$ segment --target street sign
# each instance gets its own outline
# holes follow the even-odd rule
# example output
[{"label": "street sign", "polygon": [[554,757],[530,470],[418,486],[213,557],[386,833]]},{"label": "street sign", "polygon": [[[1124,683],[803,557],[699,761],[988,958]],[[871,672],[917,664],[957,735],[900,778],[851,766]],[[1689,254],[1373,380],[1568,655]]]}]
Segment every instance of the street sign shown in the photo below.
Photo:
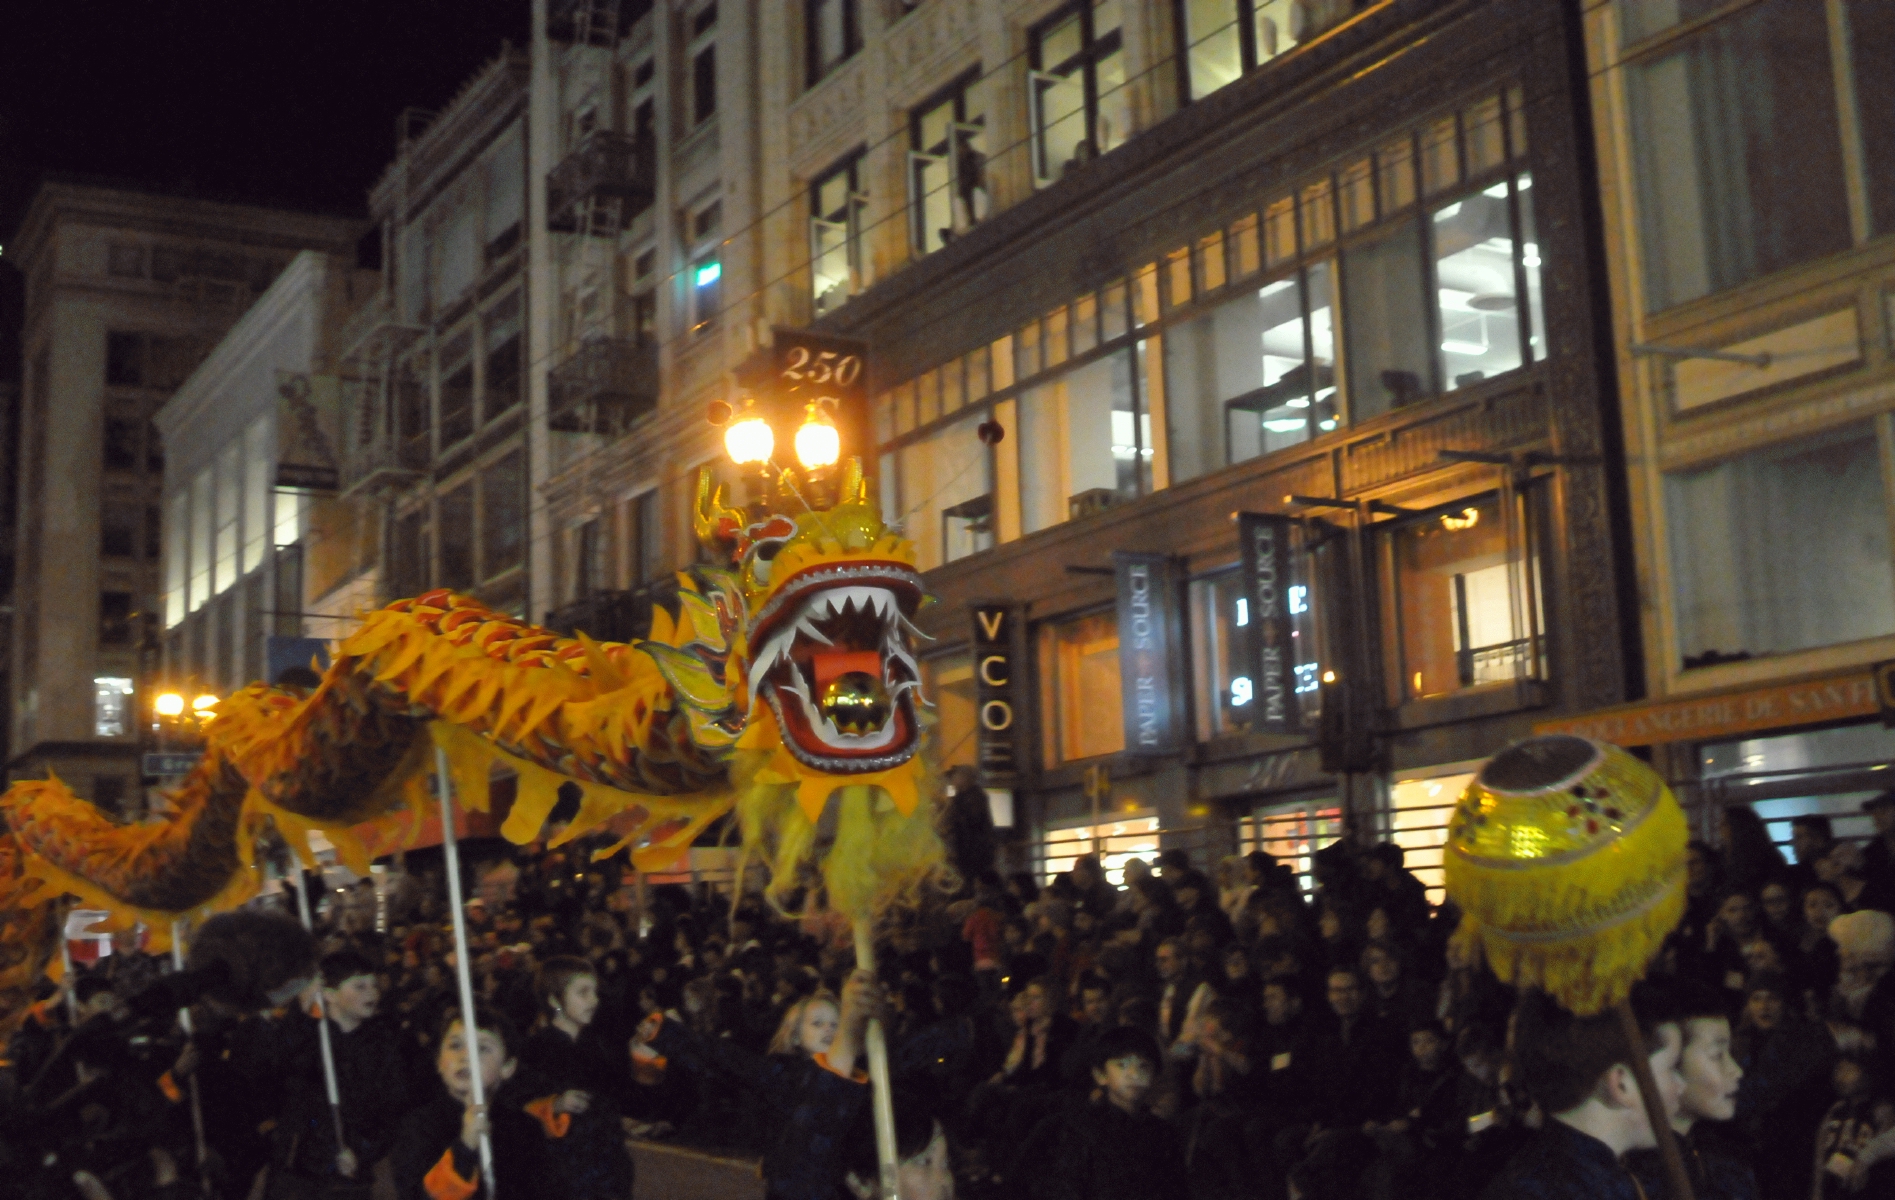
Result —
[{"label": "street sign", "polygon": [[179,776],[187,774],[194,768],[202,756],[201,752],[149,752],[142,755],[142,773],[147,776]]}]

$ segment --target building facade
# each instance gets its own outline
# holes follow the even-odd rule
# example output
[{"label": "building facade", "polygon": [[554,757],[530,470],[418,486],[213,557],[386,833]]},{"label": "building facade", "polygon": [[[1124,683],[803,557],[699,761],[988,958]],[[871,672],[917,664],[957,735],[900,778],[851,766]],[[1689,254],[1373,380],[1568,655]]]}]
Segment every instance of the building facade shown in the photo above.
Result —
[{"label": "building facade", "polygon": [[337,549],[306,536],[335,524],[328,511],[338,504],[342,330],[352,314],[381,290],[380,272],[358,268],[354,257],[311,250],[299,253],[153,418],[164,445],[162,601],[165,685],[184,696],[223,695],[254,681],[271,679],[271,639],[333,635],[305,584],[311,559],[320,571]]},{"label": "building facade", "polygon": [[[1051,871],[1096,843],[1113,859],[1165,843],[1222,854],[1257,845],[1301,864],[1349,818],[1364,836],[1393,834],[1434,883],[1447,807],[1472,764],[1549,718],[1623,702],[1637,685],[1637,646],[1580,27],[1566,5],[1455,0],[1326,3],[938,0],[719,6],[701,1],[637,11],[607,31],[552,4],[536,48],[536,120],[551,130],[589,110],[654,139],[654,202],[615,242],[620,331],[650,329],[661,386],[622,436],[596,436],[544,488],[554,599],[574,623],[614,616],[598,601],[690,560],[688,486],[696,466],[719,461],[704,403],[735,396],[728,375],[783,328],[806,327],[866,344],[872,397],[867,453],[888,514],[905,522],[938,600],[922,621],[937,642],[925,665],[944,762],[977,764],[1013,810],[1017,858]],[[558,234],[547,233],[548,292],[583,309],[558,266]],[[1239,530],[1280,550],[1267,569],[1244,566]],[[1257,586],[1278,581],[1266,660]]]},{"label": "building facade", "polygon": [[1707,834],[1719,803],[1752,801],[1779,841],[1788,842],[1791,816],[1830,813],[1845,836],[1871,832],[1859,801],[1886,787],[1895,739],[1881,718],[1892,697],[1876,666],[1895,658],[1895,583],[1890,536],[1895,396],[1895,77],[1895,9],[1867,0],[1639,4],[1592,0],[1584,8],[1624,424],[1647,702],[1590,716],[1567,727],[1646,747],[1686,795],[1700,800]]},{"label": "building facade", "polygon": [[305,248],[352,254],[361,223],[344,219],[75,184],[47,183],[38,191],[8,248],[26,277],[14,634],[10,773],[16,778],[53,772],[105,808],[117,808],[138,794],[139,680],[156,670],[164,449],[151,417],[293,256]]},{"label": "building facade", "polygon": [[306,584],[313,636],[340,637],[360,612],[438,586],[476,594],[499,610],[525,614],[531,548],[527,537],[529,429],[524,379],[527,371],[525,262],[527,55],[508,47],[472,78],[439,114],[404,114],[396,159],[369,193],[369,211],[380,246],[381,287],[352,313],[339,334],[340,476],[336,501],[310,510]]}]

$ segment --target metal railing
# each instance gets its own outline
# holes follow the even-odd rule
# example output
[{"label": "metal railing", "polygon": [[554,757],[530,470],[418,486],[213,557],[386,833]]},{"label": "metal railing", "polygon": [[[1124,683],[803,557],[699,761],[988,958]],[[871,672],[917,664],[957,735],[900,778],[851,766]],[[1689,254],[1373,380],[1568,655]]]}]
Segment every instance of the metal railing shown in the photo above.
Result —
[{"label": "metal railing", "polygon": [[[588,135],[547,176],[548,228],[555,232],[616,236],[620,230],[654,201],[655,153],[651,139],[598,129]],[[611,211],[610,219],[592,219],[587,214]]]},{"label": "metal railing", "polygon": [[657,344],[647,337],[597,338],[586,341],[571,357],[548,373],[549,395],[548,424],[556,432],[601,434],[615,437],[656,407],[659,391]]}]

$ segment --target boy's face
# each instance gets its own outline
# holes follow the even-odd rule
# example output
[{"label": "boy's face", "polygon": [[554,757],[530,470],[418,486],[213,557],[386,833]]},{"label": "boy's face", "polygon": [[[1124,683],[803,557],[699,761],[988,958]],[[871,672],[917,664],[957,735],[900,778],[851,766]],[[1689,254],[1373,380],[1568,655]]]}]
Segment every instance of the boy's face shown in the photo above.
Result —
[{"label": "boy's face", "polygon": [[933,1139],[923,1152],[901,1162],[898,1167],[898,1194],[905,1200],[954,1200],[954,1186],[946,1137],[937,1122]]},{"label": "boy's face", "polygon": [[1263,1007],[1266,1020],[1271,1026],[1282,1026],[1295,1018],[1298,1006],[1298,999],[1288,986],[1280,983],[1273,983],[1265,986],[1263,993]]},{"label": "boy's face", "polygon": [[561,1008],[566,1016],[575,1023],[582,1026],[588,1025],[596,1013],[599,1003],[596,977],[582,974],[573,978],[567,983],[561,1001]]},{"label": "boy's face", "polygon": [[1681,1111],[1686,1116],[1711,1120],[1729,1120],[1734,1117],[1738,1087],[1743,1071],[1730,1055],[1730,1029],[1728,1020],[1721,1018],[1694,1018],[1686,1023],[1686,1037],[1681,1064],[1684,1087],[1681,1100]]},{"label": "boy's face", "polygon": [[[1680,1110],[1680,1103],[1685,1084],[1681,1069],[1683,1042],[1682,1032],[1676,1023],[1666,1023],[1658,1027],[1657,1048],[1649,1055],[1649,1066],[1668,1120],[1676,1117]],[[1636,1133],[1632,1148],[1656,1148],[1657,1140],[1634,1081],[1631,1086]]]},{"label": "boy's face", "polygon": [[[458,1101],[465,1104],[471,1101],[472,1083],[468,1049],[466,1045],[463,1024],[456,1022],[450,1026],[443,1038],[437,1061],[437,1069],[450,1094]],[[517,1066],[499,1035],[487,1030],[479,1030],[477,1039],[483,1094],[490,1098],[498,1085],[511,1077]]]},{"label": "boy's face", "polygon": [[1094,1082],[1103,1088],[1110,1103],[1127,1113],[1136,1111],[1151,1088],[1154,1074],[1153,1064],[1141,1055],[1131,1054],[1108,1061],[1093,1071]]},{"label": "boy's face", "polygon": [[1761,988],[1752,992],[1747,1001],[1746,1012],[1750,1023],[1757,1028],[1767,1031],[1776,1028],[1782,1021],[1784,1014],[1784,998],[1776,992]]},{"label": "boy's face", "polygon": [[1327,995],[1330,1006],[1337,1017],[1347,1020],[1359,1015],[1363,1002],[1363,995],[1360,981],[1354,973],[1338,972],[1329,977],[1327,984]]},{"label": "boy's face", "polygon": [[1414,1030],[1410,1035],[1410,1043],[1411,1053],[1417,1066],[1422,1072],[1431,1073],[1439,1069],[1445,1054],[1446,1044],[1443,1038],[1431,1029]]},{"label": "boy's face", "polygon": [[1111,1015],[1110,994],[1105,988],[1090,987],[1082,990],[1082,1015],[1087,1023],[1100,1026],[1106,1025]]},{"label": "boy's face", "polygon": [[1773,883],[1765,886],[1761,893],[1761,905],[1767,917],[1772,923],[1781,926],[1790,919],[1792,902],[1789,889],[1782,885]]},{"label": "boy's face", "polygon": [[333,1014],[346,1020],[363,1021],[374,1016],[379,1006],[380,990],[377,978],[369,974],[349,976],[334,988],[324,988],[324,1001]]},{"label": "boy's face", "polygon": [[1811,927],[1819,931],[1826,932],[1830,923],[1840,914],[1840,903],[1836,896],[1826,889],[1813,889],[1805,894],[1803,909],[1806,922]]}]

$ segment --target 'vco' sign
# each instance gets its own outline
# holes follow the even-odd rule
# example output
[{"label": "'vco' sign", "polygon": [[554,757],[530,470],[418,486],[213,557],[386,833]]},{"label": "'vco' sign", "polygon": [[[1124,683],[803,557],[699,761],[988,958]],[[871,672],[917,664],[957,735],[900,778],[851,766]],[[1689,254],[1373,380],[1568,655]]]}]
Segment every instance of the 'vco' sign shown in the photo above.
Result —
[{"label": "'vco' sign", "polygon": [[983,784],[1009,788],[1018,780],[1021,719],[1017,701],[1016,670],[1019,654],[1015,641],[1020,612],[1018,605],[999,603],[978,603],[972,604],[974,663],[976,684],[977,760]]}]

